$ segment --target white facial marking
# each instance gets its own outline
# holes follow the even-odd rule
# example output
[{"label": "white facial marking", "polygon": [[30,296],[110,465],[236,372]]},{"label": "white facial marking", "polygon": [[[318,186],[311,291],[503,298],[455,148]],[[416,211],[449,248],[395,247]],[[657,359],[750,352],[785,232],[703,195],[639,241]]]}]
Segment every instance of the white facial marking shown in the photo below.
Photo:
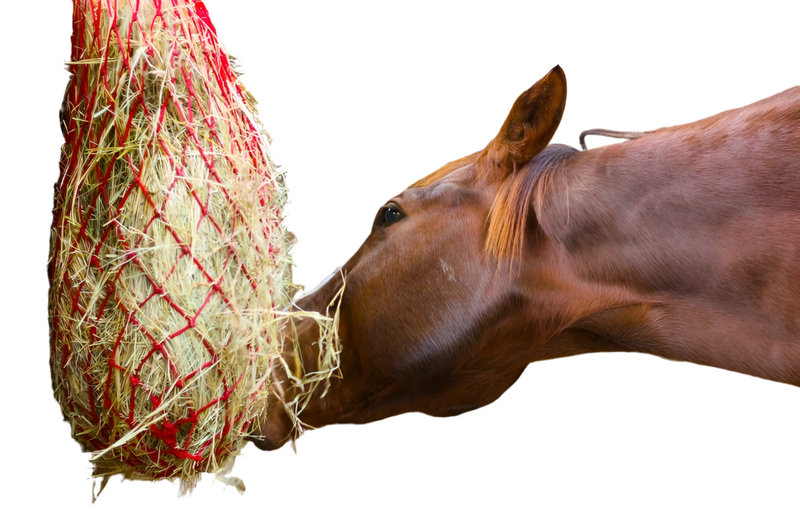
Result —
[{"label": "white facial marking", "polygon": [[453,282],[456,280],[455,273],[453,269],[444,259],[440,258],[439,261],[442,272],[443,272],[449,281]]}]

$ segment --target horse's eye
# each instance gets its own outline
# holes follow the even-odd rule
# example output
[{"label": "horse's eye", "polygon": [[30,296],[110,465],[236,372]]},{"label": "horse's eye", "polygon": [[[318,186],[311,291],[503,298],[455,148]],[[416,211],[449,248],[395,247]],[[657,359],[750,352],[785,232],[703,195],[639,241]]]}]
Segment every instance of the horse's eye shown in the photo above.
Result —
[{"label": "horse's eye", "polygon": [[379,211],[375,221],[375,226],[385,226],[393,224],[402,220],[405,216],[396,204],[390,204],[385,206]]}]

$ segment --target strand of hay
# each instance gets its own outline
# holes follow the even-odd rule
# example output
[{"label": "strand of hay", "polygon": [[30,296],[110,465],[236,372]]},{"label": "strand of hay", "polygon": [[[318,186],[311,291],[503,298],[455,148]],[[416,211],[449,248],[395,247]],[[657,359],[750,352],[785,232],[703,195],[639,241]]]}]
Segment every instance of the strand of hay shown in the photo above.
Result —
[{"label": "strand of hay", "polygon": [[[288,234],[281,222],[286,198],[282,174],[275,170],[255,109],[255,101],[239,81],[201,1],[191,0],[74,0],[71,75],[62,110],[62,128],[65,137],[55,198],[48,271],[50,279],[51,368],[54,392],[74,437],[92,456],[95,477],[120,473],[129,479],[180,479],[184,488],[191,488],[203,472],[220,472],[229,468],[256,419],[265,415],[272,367],[282,364],[280,337],[287,315],[281,312],[293,292]],[[332,320],[318,315],[324,338],[315,373],[295,378],[309,395],[338,368],[338,345]],[[290,411],[299,416],[304,400],[300,397]]]}]

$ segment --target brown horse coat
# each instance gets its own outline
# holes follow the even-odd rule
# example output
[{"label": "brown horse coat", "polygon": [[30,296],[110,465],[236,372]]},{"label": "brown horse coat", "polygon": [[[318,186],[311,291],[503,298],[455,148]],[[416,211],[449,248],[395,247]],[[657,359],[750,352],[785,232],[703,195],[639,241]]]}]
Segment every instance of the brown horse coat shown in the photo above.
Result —
[{"label": "brown horse coat", "polygon": [[[483,150],[448,165],[411,186],[380,209],[368,240],[341,269],[346,285],[341,303],[342,379],[334,379],[327,395],[315,398],[301,416],[308,428],[343,422],[365,423],[412,410],[445,417],[486,405],[502,395],[530,362],[591,352],[634,351],[736,371],[800,386],[800,290],[796,283],[800,273],[800,89],[794,88],[749,106],[686,125],[661,129],[627,142],[583,152],[564,146],[547,146],[560,121],[566,100],[566,78],[558,67],[518,98],[496,138]],[[257,446],[272,450],[298,434],[276,401],[262,424]],[[336,275],[296,305],[305,310],[325,311],[343,283]],[[298,343],[307,368],[314,360],[315,323],[298,325]],[[275,400],[294,395],[289,386],[275,388]]]}]

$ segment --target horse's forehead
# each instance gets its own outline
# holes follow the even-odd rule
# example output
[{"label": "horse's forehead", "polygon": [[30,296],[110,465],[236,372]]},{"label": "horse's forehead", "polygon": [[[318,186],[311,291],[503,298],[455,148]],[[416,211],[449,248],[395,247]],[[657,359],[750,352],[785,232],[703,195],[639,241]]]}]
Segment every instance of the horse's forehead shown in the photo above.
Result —
[{"label": "horse's forehead", "polygon": [[468,185],[472,185],[476,177],[475,168],[475,164],[471,163],[463,166],[457,167],[442,178],[439,182],[448,182],[453,184]]},{"label": "horse's forehead", "polygon": [[482,152],[477,152],[460,159],[450,162],[414,183],[408,188],[422,188],[430,186],[445,178],[455,179],[457,178],[465,182],[475,178],[475,163]]},{"label": "horse's forehead", "polygon": [[475,182],[475,170],[473,164],[470,164],[458,167],[442,175],[426,184],[416,184],[410,187],[419,198],[429,198],[448,190],[455,190],[459,188],[469,188],[473,186]]},{"label": "horse's forehead", "polygon": [[401,193],[401,198],[406,201],[411,201],[421,205],[435,204],[444,201],[453,202],[461,202],[465,200],[476,201],[481,200],[475,185],[474,170],[471,165],[460,167],[428,185],[421,187],[412,187]]}]

